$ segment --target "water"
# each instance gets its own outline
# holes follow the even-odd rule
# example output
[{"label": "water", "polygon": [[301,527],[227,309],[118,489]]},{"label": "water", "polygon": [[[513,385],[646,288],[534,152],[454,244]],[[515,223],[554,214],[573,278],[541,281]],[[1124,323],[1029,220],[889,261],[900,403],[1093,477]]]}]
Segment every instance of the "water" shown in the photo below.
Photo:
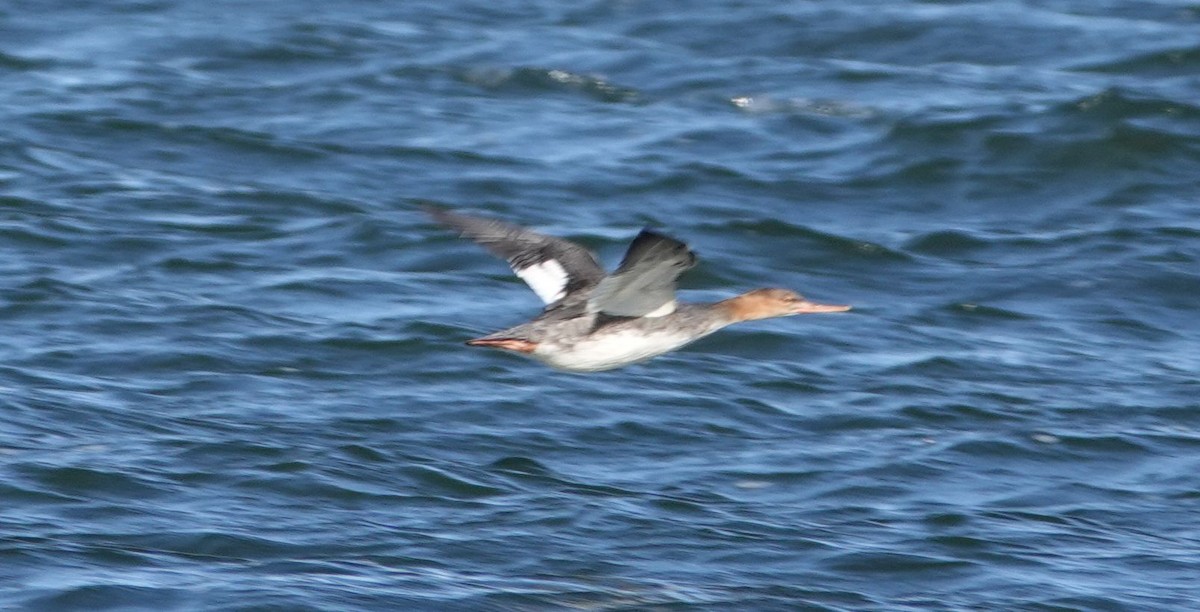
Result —
[{"label": "water", "polygon": [[[0,5],[0,355],[0,608],[18,610],[1186,610],[1200,597],[1200,315],[1200,4],[1174,1],[910,2],[264,2],[155,0],[73,3],[15,0]],[[586,243],[612,267],[637,229],[650,224],[692,243],[702,263],[683,279],[684,299],[713,300],[759,286],[785,286],[855,311],[745,324],[643,365],[590,376],[559,373],[514,356],[463,347],[462,341],[535,314],[537,298],[480,249],[433,225],[415,209],[421,199],[507,219]]]}]

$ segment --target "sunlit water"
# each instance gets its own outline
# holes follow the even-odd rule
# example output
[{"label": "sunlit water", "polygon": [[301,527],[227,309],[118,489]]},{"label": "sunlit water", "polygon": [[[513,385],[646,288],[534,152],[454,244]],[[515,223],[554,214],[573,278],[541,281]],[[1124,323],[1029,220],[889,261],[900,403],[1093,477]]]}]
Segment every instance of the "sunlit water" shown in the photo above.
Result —
[{"label": "sunlit water", "polygon": [[[1186,2],[557,2],[423,3],[142,0],[80,4],[24,0],[0,4],[0,351],[0,608],[27,610],[647,610],[1183,610],[1200,598],[1200,104],[1200,5]],[[612,267],[637,229],[650,225],[691,242],[702,264],[683,278],[683,299],[713,300],[759,286],[784,286],[855,311],[744,324],[646,364],[589,376],[558,373],[515,356],[468,348],[461,341],[532,317],[540,303],[501,263],[423,217],[418,200],[504,218],[585,243]]]}]

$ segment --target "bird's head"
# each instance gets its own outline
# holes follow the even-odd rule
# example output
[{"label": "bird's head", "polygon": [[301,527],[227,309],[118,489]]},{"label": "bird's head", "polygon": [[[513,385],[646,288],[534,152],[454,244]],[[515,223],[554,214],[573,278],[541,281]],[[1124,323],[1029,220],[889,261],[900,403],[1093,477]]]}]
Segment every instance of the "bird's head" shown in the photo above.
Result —
[{"label": "bird's head", "polygon": [[839,305],[823,304],[810,301],[794,291],[777,288],[765,288],[751,291],[723,302],[730,311],[732,318],[737,321],[745,321],[801,314],[843,312],[852,309],[847,305]]}]

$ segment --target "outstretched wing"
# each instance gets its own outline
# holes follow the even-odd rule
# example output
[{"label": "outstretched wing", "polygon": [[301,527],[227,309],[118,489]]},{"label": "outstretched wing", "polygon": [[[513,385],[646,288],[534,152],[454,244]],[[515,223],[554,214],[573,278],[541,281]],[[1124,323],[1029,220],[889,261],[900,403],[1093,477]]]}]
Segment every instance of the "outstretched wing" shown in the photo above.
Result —
[{"label": "outstretched wing", "polygon": [[632,242],[621,264],[613,274],[601,280],[592,293],[588,303],[589,310],[615,316],[634,317],[655,317],[668,315],[675,311],[676,305],[675,294],[677,276],[696,264],[696,257],[684,243],[673,238],[645,229]]},{"label": "outstretched wing", "polygon": [[439,223],[459,231],[462,236],[472,239],[508,262],[515,274],[528,284],[544,303],[551,304],[563,298],[569,293],[595,285],[605,277],[605,273],[590,251],[567,240],[540,234],[519,226],[496,220],[464,215],[426,206],[426,211]]}]

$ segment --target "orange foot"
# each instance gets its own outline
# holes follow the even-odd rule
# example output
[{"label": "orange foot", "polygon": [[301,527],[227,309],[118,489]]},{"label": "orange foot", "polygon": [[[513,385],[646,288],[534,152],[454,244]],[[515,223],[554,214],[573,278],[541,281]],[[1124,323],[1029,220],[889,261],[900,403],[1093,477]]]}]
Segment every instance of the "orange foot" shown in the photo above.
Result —
[{"label": "orange foot", "polygon": [[526,340],[511,338],[480,338],[467,341],[466,344],[472,346],[481,346],[502,349],[522,353],[531,353],[537,348],[537,343]]}]

